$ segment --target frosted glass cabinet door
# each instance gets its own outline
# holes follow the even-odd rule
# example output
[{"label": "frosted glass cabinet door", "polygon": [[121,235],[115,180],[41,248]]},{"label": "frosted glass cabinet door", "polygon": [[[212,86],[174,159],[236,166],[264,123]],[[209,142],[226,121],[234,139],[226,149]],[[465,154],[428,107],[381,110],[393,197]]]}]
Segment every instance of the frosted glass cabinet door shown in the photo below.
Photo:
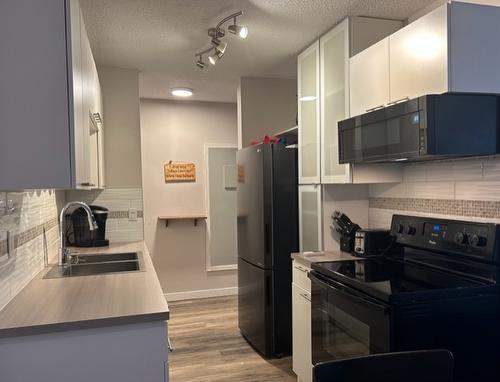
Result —
[{"label": "frosted glass cabinet door", "polygon": [[318,251],[322,250],[322,228],[321,197],[321,185],[299,185],[299,228],[300,250],[301,252],[308,251]]},{"label": "frosted glass cabinet door", "polygon": [[319,120],[319,42],[316,42],[302,53],[298,57],[298,132],[299,154],[299,184],[306,184],[319,183],[320,179],[320,173]]},{"label": "frosted glass cabinet door", "polygon": [[389,39],[388,37],[375,44],[354,56],[350,60],[350,116],[353,117],[370,111],[382,107],[390,101],[389,90]]},{"label": "frosted glass cabinet door", "polygon": [[347,183],[351,182],[349,165],[338,164],[338,122],[349,117],[349,21],[346,19],[332,30],[320,39],[320,67],[321,89],[321,116],[320,120],[321,128],[322,157],[321,164],[321,183]]},{"label": "frosted glass cabinet door", "polygon": [[448,3],[413,22],[390,36],[390,97],[392,102],[418,97],[425,94],[440,94],[448,91]]}]

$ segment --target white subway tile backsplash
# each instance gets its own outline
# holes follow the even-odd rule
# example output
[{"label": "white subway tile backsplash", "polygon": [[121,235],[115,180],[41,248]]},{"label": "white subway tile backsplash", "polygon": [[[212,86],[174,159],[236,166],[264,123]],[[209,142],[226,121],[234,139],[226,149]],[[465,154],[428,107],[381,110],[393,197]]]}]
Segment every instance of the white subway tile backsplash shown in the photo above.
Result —
[{"label": "white subway tile backsplash", "polygon": [[406,165],[403,170],[403,178],[404,182],[425,182],[427,178],[426,164],[412,164],[410,165]]},{"label": "white subway tile backsplash", "polygon": [[369,185],[369,197],[390,197],[401,198],[405,197],[406,193],[406,183],[390,183],[388,184],[373,184]]},{"label": "white subway tile backsplash", "polygon": [[463,200],[471,200],[494,201],[500,201],[500,181],[497,182],[483,181],[481,182],[457,182],[455,188],[455,195],[456,199]]},{"label": "white subway tile backsplash", "polygon": [[482,180],[483,172],[483,162],[478,159],[470,159],[468,160],[460,160],[445,162],[438,162],[428,163],[426,171],[427,175],[425,179],[429,182],[438,181],[465,181]]},{"label": "white subway tile backsplash", "polygon": [[453,199],[455,192],[455,182],[416,182],[414,183],[406,183],[406,198],[427,199]]},{"label": "white subway tile backsplash", "polygon": [[25,192],[9,193],[8,198],[14,200],[17,209],[11,214],[0,217],[0,240],[5,243],[6,231],[10,231],[12,240],[11,247],[18,247],[12,249],[9,256],[0,256],[0,310],[31,281],[33,277],[43,269],[44,259],[44,253],[43,238],[41,234],[43,226],[50,222],[52,228],[47,231],[47,244],[49,259],[56,259],[59,245],[58,232],[58,226],[53,224],[57,218],[57,201],[63,198],[64,194],[51,190],[38,190]]},{"label": "white subway tile backsplash", "polygon": [[66,192],[66,199],[69,201],[82,201],[90,204],[102,206],[107,208],[112,212],[120,213],[115,215],[120,218],[108,218],[106,228],[106,236],[110,242],[129,242],[143,240],[144,234],[143,220],[140,218],[135,221],[129,221],[128,218],[122,218],[127,215],[127,211],[132,208],[137,210],[139,215],[142,216],[143,206],[143,196],[142,189],[138,188],[125,188],[121,189],[112,189],[89,191],[70,191]]},{"label": "white subway tile backsplash", "polygon": [[483,161],[483,179],[488,181],[500,181],[500,157],[488,157],[490,158],[485,158]]}]

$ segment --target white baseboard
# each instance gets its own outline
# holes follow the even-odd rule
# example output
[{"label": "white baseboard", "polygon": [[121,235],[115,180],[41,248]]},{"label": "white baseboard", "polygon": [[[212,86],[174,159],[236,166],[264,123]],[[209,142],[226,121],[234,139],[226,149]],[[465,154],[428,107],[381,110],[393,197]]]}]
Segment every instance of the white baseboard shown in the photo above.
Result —
[{"label": "white baseboard", "polygon": [[166,301],[175,301],[195,299],[226,296],[237,295],[238,291],[238,287],[227,287],[229,288],[208,289],[204,290],[187,291],[181,292],[165,293]]}]

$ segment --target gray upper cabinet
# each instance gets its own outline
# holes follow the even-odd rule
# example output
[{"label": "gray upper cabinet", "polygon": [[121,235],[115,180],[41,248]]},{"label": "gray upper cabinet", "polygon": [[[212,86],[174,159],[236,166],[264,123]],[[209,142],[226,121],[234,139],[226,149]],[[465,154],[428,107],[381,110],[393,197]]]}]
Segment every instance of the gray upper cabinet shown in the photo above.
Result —
[{"label": "gray upper cabinet", "polygon": [[[93,103],[84,97],[95,97],[87,84],[88,70],[95,67],[79,5],[77,0],[40,1],[36,0],[1,0],[0,5],[0,32],[3,37],[0,41],[0,190],[53,188],[65,189],[76,188],[91,188],[91,157],[89,120],[93,110],[87,106]],[[89,78],[93,81],[91,73]]]}]

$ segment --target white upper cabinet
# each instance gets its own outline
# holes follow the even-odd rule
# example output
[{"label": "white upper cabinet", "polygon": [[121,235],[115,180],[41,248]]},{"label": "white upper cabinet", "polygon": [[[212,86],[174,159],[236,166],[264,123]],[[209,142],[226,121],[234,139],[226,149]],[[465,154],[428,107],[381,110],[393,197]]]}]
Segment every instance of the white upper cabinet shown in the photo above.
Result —
[{"label": "white upper cabinet", "polygon": [[320,109],[319,103],[320,87],[319,60],[319,41],[315,43],[298,56],[298,138],[299,150],[298,154],[299,174],[299,184],[314,184],[320,182],[320,117],[319,113]]},{"label": "white upper cabinet", "polygon": [[338,122],[346,118],[349,114],[349,29],[349,20],[346,19],[336,27],[320,39],[320,75],[321,79],[320,96],[320,106],[321,154],[321,183],[350,183],[350,165],[339,165],[338,160]]},{"label": "white upper cabinet", "polygon": [[404,28],[390,36],[390,101],[394,102],[427,94],[438,94],[446,92],[465,92],[500,93],[500,54],[498,54],[498,42],[500,38],[500,7],[456,2],[450,2],[411,23]]},{"label": "white upper cabinet", "polygon": [[389,84],[389,38],[387,37],[350,59],[350,116],[355,116],[383,107],[390,101]]},{"label": "white upper cabinet", "polygon": [[417,97],[426,94],[439,94],[448,91],[448,7],[444,5],[417,20],[390,36],[390,102],[396,102]]}]

